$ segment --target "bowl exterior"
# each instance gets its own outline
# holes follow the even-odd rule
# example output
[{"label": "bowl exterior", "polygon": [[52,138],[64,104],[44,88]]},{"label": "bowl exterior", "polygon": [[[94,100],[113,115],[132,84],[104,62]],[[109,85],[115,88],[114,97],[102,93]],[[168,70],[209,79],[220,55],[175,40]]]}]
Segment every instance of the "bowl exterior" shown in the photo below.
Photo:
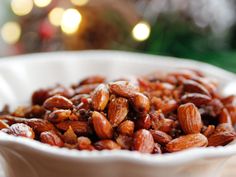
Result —
[{"label": "bowl exterior", "polygon": [[[201,150],[190,151],[194,153],[181,153],[176,159],[170,155],[168,158],[164,155],[149,157],[146,164],[141,158],[136,158],[139,154],[118,152],[118,156],[109,156],[110,152],[101,152],[90,158],[90,152],[74,152],[68,150],[64,151],[56,149],[56,155],[54,152],[54,148],[21,138],[9,137],[0,135],[0,153],[5,160],[3,167],[7,177],[63,177],[67,176],[72,177],[91,177],[95,176],[102,177],[195,177],[203,176],[214,177],[220,176],[220,172],[226,159],[231,155],[236,153],[236,148],[231,147],[231,151],[218,151],[212,150],[211,157],[207,155],[210,151],[206,150],[201,154]],[[1,59],[0,64],[0,81],[1,85],[0,94],[0,107],[7,103],[13,107],[22,104],[29,104],[27,98],[30,98],[32,92],[41,87],[46,87],[58,83],[68,85],[88,75],[97,74],[108,76],[108,78],[117,78],[128,75],[138,75],[158,71],[165,72],[175,70],[178,68],[191,68],[200,70],[210,77],[216,78],[220,81],[223,94],[230,94],[230,91],[234,91],[236,79],[234,75],[221,69],[202,63],[166,57],[111,51],[87,51],[83,52],[67,52],[39,54],[20,56],[7,59]],[[226,87],[230,82],[230,88]],[[75,154],[76,158],[71,155],[69,154]],[[123,158],[122,154],[126,154]]]}]

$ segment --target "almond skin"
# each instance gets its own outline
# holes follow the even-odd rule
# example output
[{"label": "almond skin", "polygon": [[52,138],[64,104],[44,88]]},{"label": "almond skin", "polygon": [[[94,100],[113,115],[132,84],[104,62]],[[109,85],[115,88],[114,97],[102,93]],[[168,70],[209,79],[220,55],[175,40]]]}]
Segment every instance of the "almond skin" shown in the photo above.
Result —
[{"label": "almond skin", "polygon": [[208,95],[197,93],[188,93],[184,95],[181,98],[181,102],[184,103],[190,103],[188,102],[195,104],[196,106],[200,106],[208,103],[211,101],[211,97],[208,96]]},{"label": "almond skin", "polygon": [[127,120],[123,122],[119,125],[118,130],[118,132],[123,135],[125,135],[132,136],[134,132],[134,126],[135,126],[133,121],[129,120]]},{"label": "almond skin", "polygon": [[204,86],[197,82],[192,80],[186,80],[183,82],[184,90],[185,92],[192,93],[200,93],[210,96],[210,94],[206,88]]},{"label": "almond skin", "polygon": [[124,98],[120,97],[118,98],[116,98],[112,99],[110,103],[109,102],[108,113],[108,117],[110,122],[113,127],[115,127],[119,125],[126,117],[128,113],[128,100]]},{"label": "almond skin", "polygon": [[115,81],[117,82],[113,82],[108,84],[110,92],[114,94],[122,97],[129,98],[133,96],[138,90],[138,88],[134,86],[134,85],[127,81]]},{"label": "almond skin", "polygon": [[178,119],[181,126],[181,127],[186,134],[200,133],[202,126],[202,122],[200,112],[199,112],[197,107],[192,103],[187,103],[183,105],[181,105],[178,109]]},{"label": "almond skin", "polygon": [[54,95],[56,96],[53,96],[49,98],[44,102],[43,106],[44,108],[52,111],[54,108],[61,109],[71,109],[73,108],[73,104],[70,100],[65,97],[58,95]]},{"label": "almond skin", "polygon": [[133,149],[134,150],[138,151],[142,153],[151,153],[153,151],[154,147],[154,140],[151,133],[147,130],[145,129],[141,129],[136,132],[135,132],[134,136]]},{"label": "almond skin", "polygon": [[92,95],[92,105],[94,109],[94,110],[103,111],[105,108],[109,100],[109,92],[105,84],[100,84],[94,91]]},{"label": "almond skin", "polygon": [[66,110],[62,109],[64,110],[56,110],[50,113],[46,118],[48,121],[55,123],[61,122],[66,120],[70,118],[68,117],[70,117],[72,112],[70,111],[72,110]]},{"label": "almond skin", "polygon": [[150,130],[151,133],[153,137],[155,142],[164,145],[162,144],[166,144],[169,143],[172,139],[172,137],[166,133],[158,130]]},{"label": "almond skin", "polygon": [[208,146],[223,146],[229,143],[235,139],[236,135],[236,134],[233,128],[230,124],[226,123],[222,123],[224,124],[219,124],[216,128],[214,133],[210,135],[208,139],[209,143]]},{"label": "almond skin", "polygon": [[28,138],[33,139],[35,138],[35,134],[32,128],[25,124],[21,123],[17,123],[12,125],[8,128],[4,129],[6,133],[16,136],[19,136]]},{"label": "almond skin", "polygon": [[0,130],[4,128],[8,128],[10,126],[3,121],[4,120],[0,120]]},{"label": "almond skin", "polygon": [[150,108],[150,102],[148,98],[148,97],[143,94],[139,92],[137,92],[132,96],[131,96],[130,100],[132,104],[134,109],[139,113],[141,114],[145,114],[149,112]]},{"label": "almond skin", "polygon": [[166,146],[166,150],[169,152],[175,152],[190,148],[199,147],[206,147],[208,143],[208,142],[207,138],[203,135],[199,133],[195,133],[197,134],[190,134],[182,136],[181,136],[178,138],[174,139],[167,144]]},{"label": "almond skin", "polygon": [[100,139],[111,139],[113,136],[113,129],[110,123],[103,114],[100,113],[96,111],[94,111],[92,115],[92,121],[95,131],[97,135]]},{"label": "almond skin", "polygon": [[57,124],[56,125],[56,126],[59,130],[66,131],[69,129],[70,126],[76,134],[88,134],[90,130],[89,129],[88,123],[84,121],[75,121],[67,120],[69,121],[64,121]]},{"label": "almond skin", "polygon": [[111,150],[117,150],[121,149],[121,146],[115,142],[111,140],[101,140],[97,142],[94,144],[94,145],[97,150],[106,150],[104,149]]},{"label": "almond skin", "polygon": [[61,138],[53,131],[45,131],[47,132],[43,132],[40,134],[40,138],[41,142],[48,144],[52,146],[55,146],[62,147],[64,144]]},{"label": "almond skin", "polygon": [[223,108],[222,112],[220,114],[219,119],[219,123],[227,123],[232,124],[231,117],[227,109],[225,108]]}]

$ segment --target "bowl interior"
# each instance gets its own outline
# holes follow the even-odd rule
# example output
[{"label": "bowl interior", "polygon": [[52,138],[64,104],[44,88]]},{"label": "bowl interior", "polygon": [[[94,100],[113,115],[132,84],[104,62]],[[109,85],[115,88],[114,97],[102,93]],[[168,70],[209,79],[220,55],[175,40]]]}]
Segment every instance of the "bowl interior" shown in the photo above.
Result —
[{"label": "bowl interior", "polygon": [[57,83],[68,85],[75,83],[81,78],[90,75],[100,74],[112,79],[130,75],[138,75],[145,74],[157,71],[166,72],[174,70],[178,68],[191,68],[200,70],[210,77],[215,78],[220,82],[220,91],[224,94],[232,94],[234,90],[231,89],[236,85],[234,81],[235,76],[228,72],[213,66],[195,61],[171,58],[169,57],[156,56],[133,53],[113,51],[85,51],[83,52],[63,52],[39,54],[25,55],[8,58],[0,60],[0,81],[1,85],[0,96],[0,109],[4,104],[8,104],[12,107],[22,104],[29,104],[31,94],[35,89],[51,86]]}]

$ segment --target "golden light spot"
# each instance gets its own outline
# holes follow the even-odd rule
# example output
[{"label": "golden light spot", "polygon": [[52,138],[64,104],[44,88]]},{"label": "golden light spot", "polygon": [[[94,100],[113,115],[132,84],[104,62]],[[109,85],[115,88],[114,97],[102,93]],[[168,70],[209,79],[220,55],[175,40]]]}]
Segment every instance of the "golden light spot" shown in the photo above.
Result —
[{"label": "golden light spot", "polygon": [[11,3],[11,8],[14,13],[15,14],[19,16],[23,16],[28,14],[32,11],[33,7],[33,1],[31,0],[12,0]]},{"label": "golden light spot", "polygon": [[48,15],[49,20],[52,25],[56,26],[60,26],[62,20],[63,12],[64,14],[64,9],[59,7],[55,7],[57,8],[52,9]]},{"label": "golden light spot", "polygon": [[77,6],[81,6],[85,5],[90,1],[88,0],[71,0],[71,3]]},{"label": "golden light spot", "polygon": [[132,31],[132,35],[135,40],[139,41],[143,41],[147,39],[150,35],[151,28],[149,24],[146,22],[142,21],[138,23],[134,26],[134,27]]},{"label": "golden light spot", "polygon": [[38,7],[42,8],[48,6],[51,2],[53,0],[34,0],[34,4]]},{"label": "golden light spot", "polygon": [[81,21],[82,19],[82,17],[78,10],[74,9],[67,9],[63,14],[61,22],[61,28],[63,32],[67,34],[71,34],[75,33],[78,29]]},{"label": "golden light spot", "polygon": [[15,44],[19,39],[21,35],[21,28],[19,24],[15,22],[8,22],[4,24],[1,30],[1,36],[4,41],[9,44]]}]

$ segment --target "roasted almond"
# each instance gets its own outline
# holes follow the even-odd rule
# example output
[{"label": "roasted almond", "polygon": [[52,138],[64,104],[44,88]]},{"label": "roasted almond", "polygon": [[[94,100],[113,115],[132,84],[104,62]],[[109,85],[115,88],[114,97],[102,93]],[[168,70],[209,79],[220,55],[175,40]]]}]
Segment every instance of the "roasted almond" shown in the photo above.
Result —
[{"label": "roasted almond", "polygon": [[64,144],[61,138],[53,131],[45,131],[47,132],[43,132],[40,134],[40,138],[41,142],[48,144],[52,146],[55,146],[62,147]]},{"label": "roasted almond", "polygon": [[96,89],[99,84],[88,84],[86,85],[82,85],[75,89],[75,94],[89,94],[94,91],[95,87]]},{"label": "roasted almond", "polygon": [[213,134],[215,130],[215,126],[214,125],[210,125],[203,131],[203,135],[207,137],[208,137]]},{"label": "roasted almond", "polygon": [[128,113],[128,100],[124,98],[120,97],[116,98],[115,98],[110,101],[108,108],[108,117],[110,122],[113,127],[115,127],[119,125],[126,117]]},{"label": "roasted almond", "polygon": [[125,149],[130,150],[132,145],[133,139],[132,137],[124,135],[120,135],[116,138],[116,142],[120,145],[122,149]]},{"label": "roasted almond", "polygon": [[166,133],[169,133],[171,130],[173,126],[174,122],[172,119],[169,119],[165,118],[163,113],[159,111],[154,111],[156,112],[151,112],[150,114],[152,123],[151,126],[154,130],[158,130],[162,131]]},{"label": "roasted almond", "polygon": [[133,135],[134,131],[134,122],[130,120],[127,120],[123,122],[119,125],[118,130],[118,132],[123,135],[127,135],[129,136]]},{"label": "roasted almond", "polygon": [[151,133],[155,142],[161,144],[165,144],[169,143],[172,139],[173,138],[166,133],[158,130],[150,130]]},{"label": "roasted almond", "polygon": [[208,141],[209,142],[208,146],[223,146],[229,143],[235,139],[236,135],[236,134],[233,128],[230,124],[226,123],[222,123],[224,124],[219,124],[216,128],[214,133],[213,134],[209,136]]},{"label": "roasted almond", "polygon": [[103,76],[97,75],[93,75],[95,76],[89,76],[80,81],[79,85],[96,84],[103,83],[104,82],[106,78]]},{"label": "roasted almond", "polygon": [[211,97],[207,95],[198,93],[188,93],[184,95],[181,98],[181,102],[184,103],[190,103],[188,102],[195,104],[197,106],[205,105],[206,104],[210,102],[211,101]]},{"label": "roasted almond", "polygon": [[200,112],[199,112],[197,107],[192,103],[188,103],[181,105],[178,109],[178,119],[182,129],[187,134],[199,133],[201,130],[202,126],[202,122]]},{"label": "roasted almond", "polygon": [[35,134],[32,128],[25,124],[21,123],[17,123],[12,125],[8,128],[4,130],[7,130],[3,132],[5,132],[12,135],[17,136],[25,137],[28,138],[33,139],[35,138]]},{"label": "roasted almond", "polygon": [[121,149],[120,145],[115,142],[111,140],[101,140],[97,142],[94,144],[94,145],[97,150],[117,150]]},{"label": "roasted almond", "polygon": [[113,134],[113,129],[110,123],[103,114],[100,113],[96,111],[94,111],[92,115],[92,122],[96,133],[99,138],[104,139],[108,139],[112,138]]},{"label": "roasted almond", "polygon": [[92,95],[92,105],[94,109],[94,110],[103,111],[105,108],[109,100],[109,92],[105,84],[100,84],[94,91]]},{"label": "roasted almond", "polygon": [[127,81],[115,81],[117,82],[113,82],[108,84],[110,91],[110,92],[114,94],[122,97],[129,98],[135,94],[138,90],[138,88],[129,82]]},{"label": "roasted almond", "polygon": [[61,109],[63,110],[56,110],[50,113],[46,118],[48,121],[55,123],[61,122],[66,120],[69,119],[70,115],[71,117],[72,112],[71,110],[67,110]]},{"label": "roasted almond", "polygon": [[76,144],[77,142],[77,136],[74,131],[72,127],[70,125],[68,129],[63,135],[63,140],[65,143],[72,144]]},{"label": "roasted almond", "polygon": [[149,114],[143,115],[141,114],[137,119],[136,123],[135,126],[136,124],[136,129],[149,129],[150,128],[152,123],[151,118]]},{"label": "roasted almond", "polygon": [[139,113],[143,114],[144,113],[148,113],[150,109],[150,102],[148,98],[148,97],[143,94],[139,92],[136,92],[135,94],[130,97],[130,100],[132,104],[134,109]]},{"label": "roasted almond", "polygon": [[0,120],[0,130],[4,128],[8,128],[10,126],[2,120]]},{"label": "roasted almond", "polygon": [[82,150],[89,150],[90,151],[95,150],[95,147],[90,143],[92,143],[90,139],[86,137],[81,136],[81,138],[80,136],[77,140],[77,149]]},{"label": "roasted almond", "polygon": [[163,114],[166,115],[170,113],[171,112],[175,111],[178,107],[178,105],[176,101],[172,99],[170,100],[165,103],[163,103],[160,109],[161,109]]},{"label": "roasted almond", "polygon": [[167,144],[166,146],[166,150],[169,152],[175,152],[183,150],[190,148],[199,147],[206,147],[208,143],[208,142],[207,138],[203,135],[199,133],[195,133],[197,134],[190,134],[182,136],[181,136],[178,138],[174,139]]},{"label": "roasted almond", "polygon": [[227,109],[225,108],[223,108],[221,114],[220,112],[219,121],[220,125],[222,123],[227,123],[232,124],[231,117]]},{"label": "roasted almond", "polygon": [[74,121],[69,120],[61,122],[57,124],[56,125],[56,126],[59,130],[66,131],[68,130],[70,126],[72,127],[73,131],[77,134],[88,134],[90,132],[88,124],[88,122],[82,121]]},{"label": "roasted almond", "polygon": [[49,98],[45,101],[43,105],[45,109],[51,110],[51,112],[54,108],[61,109],[71,109],[73,108],[73,104],[70,100],[65,97],[59,95],[55,95],[55,96]]},{"label": "roasted almond", "polygon": [[206,88],[204,86],[197,82],[192,80],[185,80],[183,83],[184,91],[190,93],[199,93],[204,94],[210,96],[210,94]]},{"label": "roasted almond", "polygon": [[151,133],[147,130],[143,129],[139,129],[141,130],[136,131],[134,135],[133,146],[133,150],[138,151],[142,153],[151,153],[153,151],[154,147],[154,140]]}]

